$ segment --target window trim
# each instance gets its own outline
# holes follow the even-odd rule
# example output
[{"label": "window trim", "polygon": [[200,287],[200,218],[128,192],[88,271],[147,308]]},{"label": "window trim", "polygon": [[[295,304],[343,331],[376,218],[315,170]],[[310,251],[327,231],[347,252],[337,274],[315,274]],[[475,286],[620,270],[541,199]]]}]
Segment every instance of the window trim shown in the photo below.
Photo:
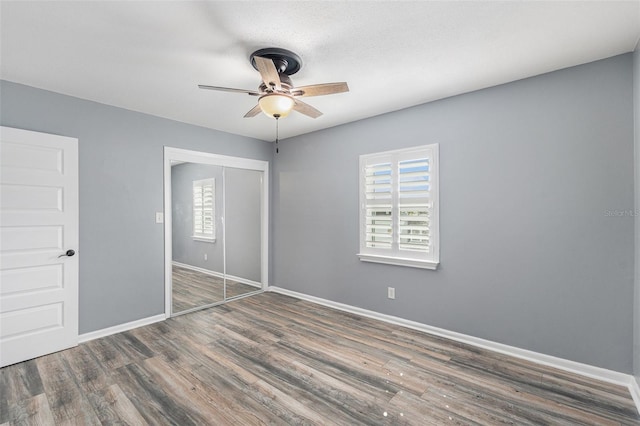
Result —
[{"label": "window trim", "polygon": [[[361,261],[436,270],[440,262],[439,253],[439,147],[438,143],[407,148],[360,155],[359,162],[359,251],[357,255]],[[429,230],[430,244],[430,252],[414,256],[406,256],[395,247],[399,239],[396,227],[392,231],[394,248],[390,249],[382,248],[371,248],[366,246],[366,211],[367,207],[366,196],[366,176],[365,167],[373,161],[392,162],[392,169],[397,169],[400,162],[410,158],[419,158],[426,155],[430,162],[429,181],[430,185],[429,192],[431,204]],[[400,204],[398,197],[398,183],[397,179],[392,185],[392,210],[397,214]]]},{"label": "window trim", "polygon": [[[216,242],[216,225],[215,221],[216,209],[216,185],[215,178],[206,178],[204,179],[194,180],[192,183],[193,192],[192,193],[192,240],[197,241],[212,243]],[[210,185],[212,189],[212,216],[213,230],[211,236],[201,233],[196,233],[196,222],[195,218],[196,214],[195,197],[195,188],[198,184],[202,189],[205,185]],[[204,210],[202,214],[204,217]]]},{"label": "window trim", "polygon": [[412,267],[426,269],[435,270],[439,264],[439,261],[421,260],[391,256],[377,255],[358,253],[359,259],[364,262],[380,263],[392,265]]}]

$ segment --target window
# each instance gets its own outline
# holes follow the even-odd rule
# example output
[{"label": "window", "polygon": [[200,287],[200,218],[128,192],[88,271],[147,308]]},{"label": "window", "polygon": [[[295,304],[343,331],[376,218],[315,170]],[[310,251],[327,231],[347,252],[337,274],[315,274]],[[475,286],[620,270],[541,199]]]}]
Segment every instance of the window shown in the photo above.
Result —
[{"label": "window", "polygon": [[412,148],[365,155],[360,156],[360,251],[359,256],[362,261],[375,262],[431,269],[436,269],[439,261],[438,190],[438,144],[434,144]]},{"label": "window", "polygon": [[215,178],[206,179],[193,181],[193,238],[198,240],[211,241],[215,241]]}]

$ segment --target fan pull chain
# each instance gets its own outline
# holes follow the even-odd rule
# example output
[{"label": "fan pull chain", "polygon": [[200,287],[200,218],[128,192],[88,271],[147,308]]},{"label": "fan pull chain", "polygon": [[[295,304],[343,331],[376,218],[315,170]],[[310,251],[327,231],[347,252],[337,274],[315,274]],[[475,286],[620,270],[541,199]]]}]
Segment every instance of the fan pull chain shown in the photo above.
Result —
[{"label": "fan pull chain", "polygon": [[274,114],[274,117],[276,121],[276,138],[275,143],[276,149],[276,153],[279,153],[278,140],[279,142],[279,121],[280,115],[278,114]]}]

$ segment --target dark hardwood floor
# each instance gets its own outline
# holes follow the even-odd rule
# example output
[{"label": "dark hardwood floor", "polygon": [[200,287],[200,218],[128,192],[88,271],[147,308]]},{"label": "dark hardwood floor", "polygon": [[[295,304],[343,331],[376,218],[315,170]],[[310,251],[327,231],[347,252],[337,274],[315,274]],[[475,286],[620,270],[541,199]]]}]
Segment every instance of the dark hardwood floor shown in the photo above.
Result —
[{"label": "dark hardwood floor", "polygon": [[47,424],[257,425],[262,424],[411,425],[476,424],[553,425],[640,425],[640,420],[627,389],[393,325],[331,309],[273,293],[264,293],[86,343],[78,347],[0,369],[0,424]]},{"label": "dark hardwood floor", "polygon": [[[224,301],[224,283],[222,278],[217,277],[174,265],[172,268],[173,272],[172,277],[172,292],[173,296],[172,305],[173,312],[177,313],[197,307],[208,305],[214,303]],[[252,292],[259,291],[259,288],[242,283],[230,279],[226,279],[226,294],[227,298],[231,298]]]}]

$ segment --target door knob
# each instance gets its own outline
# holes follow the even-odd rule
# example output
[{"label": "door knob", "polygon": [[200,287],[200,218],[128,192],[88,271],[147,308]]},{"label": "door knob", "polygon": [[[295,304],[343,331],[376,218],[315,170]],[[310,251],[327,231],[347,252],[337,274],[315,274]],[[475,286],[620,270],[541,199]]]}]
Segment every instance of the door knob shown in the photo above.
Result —
[{"label": "door knob", "polygon": [[71,257],[75,255],[75,251],[71,249],[70,249],[66,251],[66,253],[59,255],[58,258],[65,256]]}]

